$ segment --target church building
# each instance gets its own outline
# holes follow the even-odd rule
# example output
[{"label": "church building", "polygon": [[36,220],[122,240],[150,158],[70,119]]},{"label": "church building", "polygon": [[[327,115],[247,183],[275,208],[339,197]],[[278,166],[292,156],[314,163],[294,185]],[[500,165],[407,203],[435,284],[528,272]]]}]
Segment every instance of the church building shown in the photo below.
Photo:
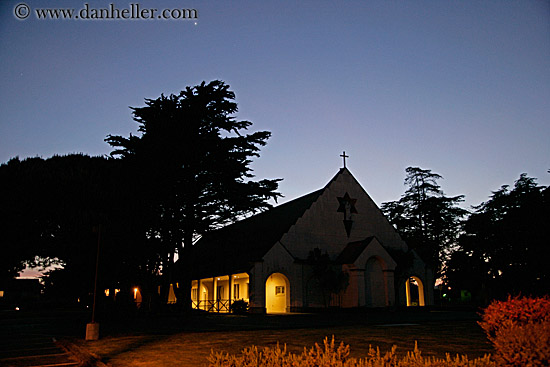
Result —
[{"label": "church building", "polygon": [[[248,303],[250,312],[285,313],[328,307],[355,308],[361,307],[378,308],[400,306],[425,306],[433,303],[433,275],[415,252],[411,251],[368,194],[345,166],[323,188],[205,235],[194,245],[194,267],[191,294],[193,308],[217,312],[228,312],[235,301],[242,300]],[[313,257],[315,253],[323,255],[342,283],[336,294],[326,287],[327,282],[320,278]]]}]

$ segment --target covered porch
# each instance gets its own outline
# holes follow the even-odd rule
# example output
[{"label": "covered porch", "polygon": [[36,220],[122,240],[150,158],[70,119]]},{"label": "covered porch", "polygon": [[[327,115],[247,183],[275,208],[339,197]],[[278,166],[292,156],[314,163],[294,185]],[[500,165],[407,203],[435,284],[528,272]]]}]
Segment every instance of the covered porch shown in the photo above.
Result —
[{"label": "covered porch", "polygon": [[237,273],[217,276],[208,278],[204,278],[192,281],[191,294],[192,308],[212,312],[230,312],[232,303],[238,300],[242,300],[249,303],[249,275],[246,273]]}]

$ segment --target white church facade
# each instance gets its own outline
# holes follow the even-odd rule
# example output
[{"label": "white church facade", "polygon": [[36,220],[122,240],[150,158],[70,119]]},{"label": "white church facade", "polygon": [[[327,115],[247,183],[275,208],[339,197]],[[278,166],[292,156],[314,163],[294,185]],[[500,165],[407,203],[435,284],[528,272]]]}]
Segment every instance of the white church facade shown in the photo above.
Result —
[{"label": "white church facade", "polygon": [[[210,311],[228,312],[235,301],[242,300],[248,303],[250,312],[285,313],[327,307],[355,308],[364,307],[425,306],[433,303],[433,276],[415,252],[410,250],[374,202],[345,166],[334,177],[324,188],[205,235],[194,247],[194,272],[191,288],[191,297],[194,308]],[[344,275],[345,283],[336,294],[327,294],[310,260],[314,251],[328,255],[331,268]]]}]

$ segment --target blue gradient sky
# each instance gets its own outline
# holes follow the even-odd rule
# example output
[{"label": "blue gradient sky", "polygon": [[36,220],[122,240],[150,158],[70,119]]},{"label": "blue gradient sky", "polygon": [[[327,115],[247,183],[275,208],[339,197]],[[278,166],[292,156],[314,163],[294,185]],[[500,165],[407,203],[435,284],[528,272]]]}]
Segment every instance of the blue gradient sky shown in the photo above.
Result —
[{"label": "blue gradient sky", "polygon": [[[285,178],[280,187],[286,201],[324,186],[343,164],[339,156],[344,149],[349,156],[348,167],[377,203],[398,199],[403,192],[404,169],[408,166],[420,166],[443,175],[442,187],[448,195],[466,194],[465,206],[479,204],[503,184],[512,184],[523,171],[539,179],[539,184],[550,185],[550,51],[550,3],[546,1],[224,1],[158,1],[139,1],[142,7],[198,9],[198,22],[177,20],[112,20],[108,21],[38,20],[32,15],[22,22],[14,17],[13,9],[20,1],[0,2],[0,163],[12,158],[81,152],[92,155],[108,154],[112,149],[102,140],[109,134],[130,135],[138,130],[128,106],[143,106],[143,99],[178,92],[186,86],[219,78],[229,84],[236,93],[239,109],[238,118],[253,121],[253,130],[269,130],[274,134],[253,167],[258,178]],[[25,1],[32,9],[49,6],[81,8],[86,1]],[[106,7],[111,2],[122,10],[129,2],[113,1],[89,1],[91,7]]]}]

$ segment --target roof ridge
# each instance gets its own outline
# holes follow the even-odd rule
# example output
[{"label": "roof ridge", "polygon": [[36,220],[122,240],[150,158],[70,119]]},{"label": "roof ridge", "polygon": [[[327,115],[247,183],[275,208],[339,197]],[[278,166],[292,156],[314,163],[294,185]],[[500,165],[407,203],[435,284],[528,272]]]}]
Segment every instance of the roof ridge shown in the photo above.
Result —
[{"label": "roof ridge", "polygon": [[259,261],[272,246],[284,236],[289,230],[304,214],[321,195],[326,190],[322,188],[278,206],[207,233],[193,246],[194,251],[201,254],[197,267],[197,275],[206,276],[212,276],[216,269],[222,269],[225,263],[232,262],[238,268],[244,271],[255,261]]},{"label": "roof ridge", "polygon": [[309,206],[302,211],[300,215],[296,217],[296,221],[304,214],[306,210],[310,208],[313,203],[321,195],[325,188],[316,190],[310,193],[273,207],[264,211],[254,214],[248,217],[242,219],[210,232],[211,233],[227,229],[236,225],[241,225],[257,219],[263,216],[271,215],[280,211],[303,200],[304,202],[306,198],[317,196],[312,201]]}]

